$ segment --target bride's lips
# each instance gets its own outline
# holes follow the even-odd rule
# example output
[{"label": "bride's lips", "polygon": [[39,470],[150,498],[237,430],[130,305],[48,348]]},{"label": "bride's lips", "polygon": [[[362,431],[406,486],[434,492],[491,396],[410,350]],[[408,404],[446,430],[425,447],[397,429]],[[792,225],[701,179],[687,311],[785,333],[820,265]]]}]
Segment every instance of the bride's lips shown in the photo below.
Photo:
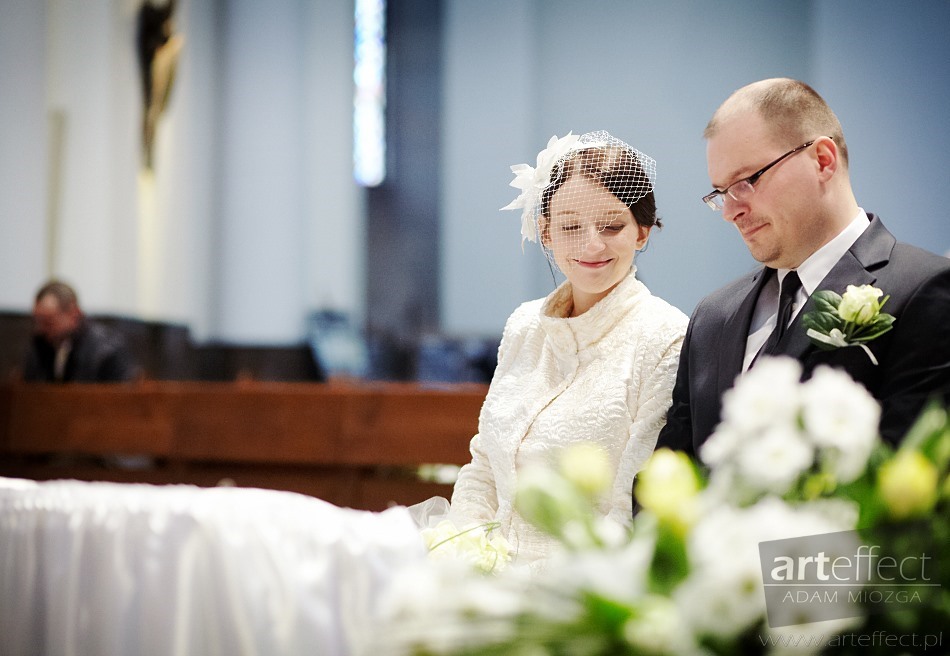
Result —
[{"label": "bride's lips", "polygon": [[606,266],[612,262],[612,259],[607,259],[609,260],[592,262],[580,260],[575,260],[579,266],[587,268],[595,269],[602,268]]}]

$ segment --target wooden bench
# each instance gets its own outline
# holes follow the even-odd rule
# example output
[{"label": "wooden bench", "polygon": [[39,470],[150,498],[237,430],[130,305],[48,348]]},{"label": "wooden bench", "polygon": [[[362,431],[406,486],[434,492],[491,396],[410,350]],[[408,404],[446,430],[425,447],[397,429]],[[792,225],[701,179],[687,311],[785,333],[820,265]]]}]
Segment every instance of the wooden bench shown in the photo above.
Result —
[{"label": "wooden bench", "polygon": [[415,475],[419,465],[432,463],[463,464],[469,461],[468,443],[477,430],[477,418],[488,387],[480,384],[431,387],[400,383],[330,384],[245,382],[230,383],[146,382],[124,385],[36,385],[12,383],[0,386],[0,476],[37,479],[69,478],[164,484],[183,483],[205,486],[224,484],[287,490],[312,495],[342,506],[378,510],[393,504],[411,504],[435,495],[450,496],[452,486],[423,481]]}]

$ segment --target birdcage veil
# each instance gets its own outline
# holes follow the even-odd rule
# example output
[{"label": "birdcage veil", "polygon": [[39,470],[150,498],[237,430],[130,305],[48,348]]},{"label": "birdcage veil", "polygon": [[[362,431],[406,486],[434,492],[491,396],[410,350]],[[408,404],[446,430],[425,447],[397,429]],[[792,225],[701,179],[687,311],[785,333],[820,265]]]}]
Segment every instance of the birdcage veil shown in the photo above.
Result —
[{"label": "birdcage veil", "polygon": [[[521,190],[521,194],[503,209],[522,209],[522,241],[539,242],[551,261],[563,269],[564,263],[588,247],[592,240],[611,238],[618,230],[617,213],[628,209],[654,189],[656,174],[656,161],[605,131],[596,131],[578,135],[554,136],[537,156],[535,166],[520,164],[510,167],[515,176],[510,185]],[[562,254],[561,265],[553,257],[555,248]]]}]

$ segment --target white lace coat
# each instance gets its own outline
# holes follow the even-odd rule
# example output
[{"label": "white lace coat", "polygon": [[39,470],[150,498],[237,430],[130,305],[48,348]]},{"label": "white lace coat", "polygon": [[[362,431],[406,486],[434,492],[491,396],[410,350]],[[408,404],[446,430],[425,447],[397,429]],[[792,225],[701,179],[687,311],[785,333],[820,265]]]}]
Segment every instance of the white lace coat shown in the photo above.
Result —
[{"label": "white lace coat", "polygon": [[653,451],[669,405],[680,352],[688,320],[682,312],[655,296],[636,278],[633,270],[611,293],[579,317],[566,318],[572,306],[570,282],[566,282],[546,298],[524,303],[508,318],[499,350],[498,364],[479,417],[479,433],[471,440],[472,461],[461,469],[452,497],[451,516],[458,526],[471,522],[499,521],[521,564],[545,558],[554,542],[525,521],[512,509],[519,471],[526,463],[540,461],[554,465],[558,452],[570,443],[588,441],[603,447],[616,470],[615,481],[602,512],[627,525],[631,518],[633,478]]}]

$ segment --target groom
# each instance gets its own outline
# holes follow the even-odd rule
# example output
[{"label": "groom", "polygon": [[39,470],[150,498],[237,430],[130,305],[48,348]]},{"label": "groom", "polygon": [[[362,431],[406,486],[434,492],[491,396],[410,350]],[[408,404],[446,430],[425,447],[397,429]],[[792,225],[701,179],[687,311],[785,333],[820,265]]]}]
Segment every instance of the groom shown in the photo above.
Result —
[{"label": "groom", "polygon": [[[950,260],[896,241],[879,219],[858,206],[850,185],[847,147],[838,119],[820,96],[805,83],[788,79],[772,79],[753,83],[736,91],[720,106],[705,129],[708,171],[715,189],[702,199],[737,229],[753,257],[765,266],[706,297],[694,310],[685,339],[666,426],[659,435],[657,448],[668,447],[695,455],[719,422],[723,392],[763,354],[792,356],[801,362],[807,378],[817,365],[826,364],[845,370],[882,403],[881,436],[892,444],[900,440],[930,397],[950,397]],[[848,285],[873,285],[890,297],[882,311],[895,316],[892,330],[867,343],[879,364],[875,365],[862,348],[851,346],[824,351],[810,343],[801,316],[815,309],[811,295],[822,289],[844,294]],[[895,171],[893,194],[901,194],[899,171]]]}]

